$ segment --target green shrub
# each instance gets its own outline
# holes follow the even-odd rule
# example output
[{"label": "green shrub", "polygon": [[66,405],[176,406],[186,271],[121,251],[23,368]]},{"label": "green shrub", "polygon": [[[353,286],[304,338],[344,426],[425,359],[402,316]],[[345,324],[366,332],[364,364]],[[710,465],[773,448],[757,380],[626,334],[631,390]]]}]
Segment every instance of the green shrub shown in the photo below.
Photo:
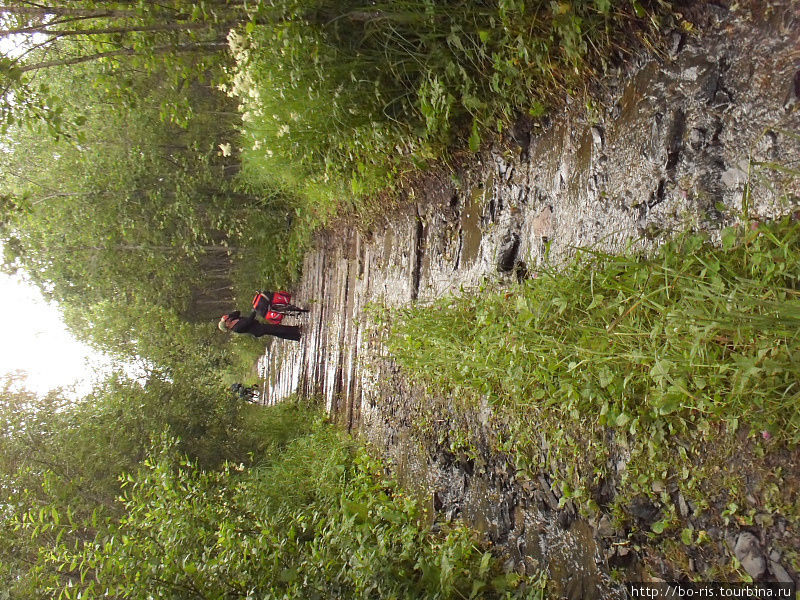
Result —
[{"label": "green shrub", "polygon": [[678,428],[703,419],[741,423],[795,443],[800,441],[800,417],[795,378],[798,369],[800,310],[800,251],[800,226],[789,220],[745,232],[728,229],[722,233],[722,249],[709,245],[701,234],[686,234],[665,245],[650,260],[631,255],[618,257],[584,250],[564,271],[543,271],[536,278],[511,291],[443,299],[430,306],[400,310],[393,327],[391,349],[402,365],[446,390],[466,389],[524,410],[553,410],[566,419],[575,414],[592,415],[598,425],[643,431],[665,420]]},{"label": "green shrub", "polygon": [[[139,475],[125,477],[124,518],[103,528],[95,539],[76,546],[58,544],[41,555],[44,562],[70,572],[69,583],[49,581],[43,591],[68,598],[105,595],[126,598],[223,597],[295,598],[443,598],[542,596],[540,578],[526,586],[516,574],[504,574],[491,554],[480,549],[473,534],[461,525],[452,525],[439,534],[433,531],[420,501],[400,493],[395,483],[382,476],[382,466],[331,427],[317,424],[311,433],[297,437],[281,448],[267,465],[252,471],[233,464],[219,471],[202,471],[176,454],[171,441],[146,461]],[[55,527],[52,514],[43,512],[31,518],[40,527]]]},{"label": "green shrub", "polygon": [[369,210],[366,197],[394,182],[398,174],[444,156],[448,148],[467,146],[477,151],[484,131],[504,129],[521,116],[540,117],[553,102],[586,87],[586,81],[621,45],[614,38],[632,32],[631,21],[640,23],[670,5],[664,1],[648,13],[639,2],[620,3],[612,9],[609,0],[538,1],[502,0],[477,2],[418,0],[362,3],[318,0],[261,4],[245,32],[230,36],[235,65],[227,92],[238,98],[244,121],[245,177],[270,181],[301,196],[301,211],[316,224],[342,208]]}]

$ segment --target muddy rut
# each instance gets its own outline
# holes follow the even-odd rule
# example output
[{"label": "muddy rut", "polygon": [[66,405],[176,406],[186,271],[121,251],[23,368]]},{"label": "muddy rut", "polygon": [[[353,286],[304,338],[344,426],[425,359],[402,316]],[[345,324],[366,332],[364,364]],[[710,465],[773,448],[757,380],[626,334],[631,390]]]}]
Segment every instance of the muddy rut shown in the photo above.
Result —
[{"label": "muddy rut", "polygon": [[[800,206],[800,7],[796,2],[766,3],[753,11],[708,7],[702,34],[677,31],[668,34],[662,53],[645,56],[605,77],[595,111],[566,102],[563,110],[542,124],[520,124],[514,140],[499,140],[451,172],[432,173],[417,185],[405,205],[368,230],[342,228],[321,234],[305,260],[302,280],[292,292],[310,307],[303,343],[275,342],[260,363],[265,403],[276,403],[295,393],[323,396],[330,415],[379,447],[400,477],[426,495],[440,518],[465,518],[504,550],[511,568],[533,571],[546,568],[558,594],[571,598],[606,597],[623,594],[608,576],[613,568],[639,569],[643,563],[618,541],[624,537],[601,515],[591,523],[561,503],[545,472],[535,480],[518,480],[511,458],[488,450],[493,435],[491,410],[486,406],[465,411],[410,386],[383,348],[381,329],[372,325],[369,305],[403,306],[454,293],[474,293],[484,280],[509,281],[533,275],[544,262],[559,264],[573,254],[576,247],[599,247],[608,251],[652,247],[675,230],[693,227],[716,231],[743,218],[768,219]],[[487,450],[479,461],[449,452],[446,435],[455,424],[469,427]],[[773,580],[798,576],[777,559],[761,577]],[[421,419],[433,424],[426,433],[418,432]],[[768,553],[769,540],[762,540],[761,552]]]}]

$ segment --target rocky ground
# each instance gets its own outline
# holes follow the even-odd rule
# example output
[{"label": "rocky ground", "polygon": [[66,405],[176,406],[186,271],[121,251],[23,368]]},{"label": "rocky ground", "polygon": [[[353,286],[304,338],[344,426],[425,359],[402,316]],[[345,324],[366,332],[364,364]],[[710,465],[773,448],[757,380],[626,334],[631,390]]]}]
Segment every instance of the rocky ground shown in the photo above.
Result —
[{"label": "rocky ground", "polygon": [[[796,492],[800,483],[800,452],[767,447],[743,436],[733,447],[707,447],[717,470],[708,480],[709,503],[700,507],[667,483],[657,491],[685,525],[706,537],[688,545],[645,533],[663,509],[644,497],[631,499],[623,516],[603,509],[619,494],[618,478],[610,477],[596,490],[597,510],[585,511],[564,498],[548,472],[521,472],[514,449],[504,446],[504,416],[491,408],[441,396],[410,384],[384,351],[382,328],[371,306],[401,306],[453,293],[478,293],[484,280],[507,282],[532,275],[544,264],[561,264],[579,247],[597,247],[614,252],[651,247],[676,230],[692,227],[714,231],[738,221],[769,219],[799,208],[800,197],[800,4],[789,1],[737,3],[728,8],[710,4],[667,35],[662,51],[645,54],[605,76],[592,109],[566,101],[563,111],[538,124],[520,122],[509,135],[452,168],[430,173],[410,187],[408,201],[370,229],[342,227],[320,235],[294,296],[312,307],[302,344],[275,342],[261,364],[266,402],[277,402],[296,392],[321,395],[334,418],[372,442],[385,456],[401,479],[427,497],[438,521],[464,517],[486,535],[513,568],[531,573],[546,569],[553,594],[575,599],[623,596],[619,582],[652,579],[718,579],[740,576],[766,581],[799,581],[800,537]],[[733,509],[723,491],[726,471],[746,472],[749,490],[744,504]],[[608,461],[612,474],[625,469],[625,448],[618,448]],[[771,486],[781,486],[782,505],[767,493]]]}]

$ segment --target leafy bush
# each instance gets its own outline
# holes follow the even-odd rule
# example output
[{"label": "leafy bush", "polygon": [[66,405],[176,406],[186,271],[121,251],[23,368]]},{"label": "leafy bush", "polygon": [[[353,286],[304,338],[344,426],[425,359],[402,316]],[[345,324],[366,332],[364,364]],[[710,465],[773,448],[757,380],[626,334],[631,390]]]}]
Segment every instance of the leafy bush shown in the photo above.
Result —
[{"label": "leafy bush", "polygon": [[[503,574],[493,556],[477,547],[475,537],[464,526],[451,526],[442,534],[433,533],[420,502],[399,492],[394,483],[382,477],[380,465],[329,426],[317,426],[313,433],[291,441],[267,466],[251,471],[232,464],[219,471],[202,471],[178,455],[169,440],[146,462],[138,475],[125,477],[124,516],[116,523],[110,523],[93,539],[77,546],[58,544],[43,555],[45,562],[72,573],[67,583],[44,585],[45,592],[68,598],[103,595],[125,598],[223,597],[268,598],[444,598],[537,596],[542,586],[525,587],[517,575]],[[40,515],[41,527],[53,526],[51,513]]]},{"label": "leafy bush", "polygon": [[[121,476],[117,485],[93,487],[82,484],[94,466],[67,464],[73,480],[66,480],[60,469],[40,468],[34,461],[25,472],[9,470],[21,448],[11,442],[20,421],[9,420],[0,440],[0,529],[7,547],[0,548],[0,574],[7,576],[0,589],[13,597],[220,598],[443,598],[536,596],[542,591],[541,580],[524,582],[515,574],[503,574],[498,560],[480,547],[477,539],[464,525],[445,525],[435,532],[422,500],[404,494],[365,449],[324,421],[320,411],[308,403],[289,403],[281,406],[253,409],[261,414],[248,414],[251,439],[261,439],[259,463],[249,468],[240,463],[225,463],[221,468],[204,470],[180,451],[183,444],[165,432],[139,463],[127,461],[137,472]],[[94,492],[115,493],[115,497],[97,501]],[[12,483],[14,479],[27,485],[25,491]],[[64,413],[56,403],[52,412]],[[47,439],[49,430],[37,435]],[[97,445],[110,444],[104,437]]]},{"label": "leafy bush", "polygon": [[295,1],[261,5],[243,34],[233,33],[229,41],[237,64],[226,90],[239,99],[245,126],[245,173],[252,178],[273,181],[303,196],[302,212],[319,221],[358,198],[354,207],[370,209],[363,198],[391,183],[398,173],[442,156],[452,144],[478,149],[483,131],[504,129],[520,116],[539,117],[556,98],[585,86],[586,78],[620,46],[612,40],[648,14],[639,2],[620,3],[612,9],[609,0],[555,2],[508,0],[474,2],[419,0],[369,2]]}]

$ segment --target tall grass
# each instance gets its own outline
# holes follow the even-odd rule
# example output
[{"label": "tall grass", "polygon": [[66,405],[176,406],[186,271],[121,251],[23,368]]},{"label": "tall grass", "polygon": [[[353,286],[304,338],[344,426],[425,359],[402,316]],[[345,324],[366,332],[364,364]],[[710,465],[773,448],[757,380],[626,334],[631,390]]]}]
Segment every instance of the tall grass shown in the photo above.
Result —
[{"label": "tall grass", "polygon": [[447,389],[467,388],[496,402],[532,410],[547,407],[567,418],[576,413],[593,416],[599,425],[643,431],[660,420],[686,424],[697,419],[717,419],[771,433],[794,443],[800,441],[800,390],[796,377],[800,364],[800,226],[789,220],[745,232],[729,229],[723,232],[721,249],[708,244],[701,234],[685,234],[664,246],[654,257],[612,256],[583,250],[565,271],[546,271],[513,291],[444,299],[431,306],[401,310],[392,330],[391,351],[405,367]]},{"label": "tall grass", "polygon": [[403,172],[444,156],[448,149],[468,146],[476,151],[486,130],[501,131],[522,116],[537,117],[567,94],[583,91],[588,79],[624,46],[623,35],[656,21],[656,14],[667,12],[670,3],[658,0],[647,10],[636,0],[613,4],[607,0],[562,1],[485,0],[480,2],[417,0],[365,3],[356,1],[299,0],[273,4],[261,3],[245,33],[232,34],[231,45],[236,62],[228,92],[239,99],[245,123],[244,142],[245,173],[251,178],[275,181],[304,199],[301,208],[315,223],[346,207],[366,212],[371,208],[368,196],[392,183]]},{"label": "tall grass", "polygon": [[[626,503],[642,493],[661,503],[665,516],[653,525],[651,536],[682,525],[664,482],[693,500],[700,509],[714,502],[742,507],[749,489],[742,470],[770,447],[797,446],[800,436],[800,224],[789,219],[750,230],[723,230],[721,247],[712,246],[703,235],[688,233],[677,237],[651,257],[607,255],[583,250],[565,270],[540,272],[536,278],[510,289],[442,299],[429,306],[417,306],[388,313],[390,351],[408,374],[440,395],[490,400],[503,422],[496,449],[511,452],[523,474],[549,473],[565,501],[572,499],[589,515],[598,510],[599,492],[609,480],[618,483],[611,508],[624,521]],[[761,465],[764,503],[793,523],[799,518],[791,487],[782,492],[780,470]]]}]

